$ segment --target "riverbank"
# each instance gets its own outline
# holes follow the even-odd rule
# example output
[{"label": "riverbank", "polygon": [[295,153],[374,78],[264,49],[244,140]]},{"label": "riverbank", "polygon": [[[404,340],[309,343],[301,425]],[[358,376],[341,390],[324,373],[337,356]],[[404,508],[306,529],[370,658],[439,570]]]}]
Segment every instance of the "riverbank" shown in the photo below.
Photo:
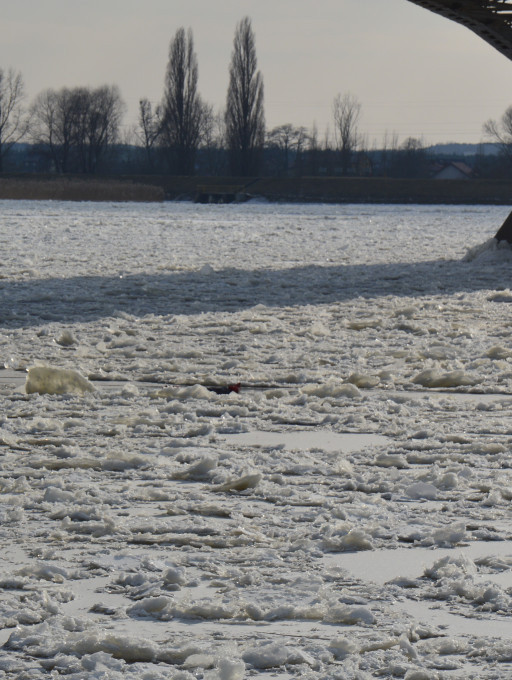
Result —
[{"label": "riverbank", "polygon": [[427,204],[463,204],[512,205],[512,182],[505,180],[458,180],[363,178],[321,178],[315,177],[291,178],[178,177],[163,175],[100,177],[33,175],[17,175],[0,177],[0,199],[68,200],[77,201],[127,201],[148,202],[168,200],[200,200],[204,202],[230,202],[234,200],[261,199],[276,202]]},{"label": "riverbank", "polygon": [[165,199],[164,188],[150,183],[141,182],[126,178],[96,178],[26,175],[0,178],[0,199],[23,200],[87,201],[107,202],[112,201],[131,202],[159,202]]}]

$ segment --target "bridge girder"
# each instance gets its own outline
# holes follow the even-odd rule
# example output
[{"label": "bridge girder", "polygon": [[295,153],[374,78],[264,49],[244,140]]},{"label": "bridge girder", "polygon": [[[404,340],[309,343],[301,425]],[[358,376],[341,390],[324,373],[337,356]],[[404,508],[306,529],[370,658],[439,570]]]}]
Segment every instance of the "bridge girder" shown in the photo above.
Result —
[{"label": "bridge girder", "polygon": [[412,3],[464,25],[482,38],[505,56],[512,60],[512,0],[408,0]]}]

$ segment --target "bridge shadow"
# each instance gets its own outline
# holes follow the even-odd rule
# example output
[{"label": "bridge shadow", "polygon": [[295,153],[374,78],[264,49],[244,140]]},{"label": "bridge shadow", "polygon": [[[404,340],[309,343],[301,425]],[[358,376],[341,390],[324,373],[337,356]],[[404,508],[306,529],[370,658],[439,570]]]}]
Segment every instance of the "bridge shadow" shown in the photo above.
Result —
[{"label": "bridge shadow", "polygon": [[373,299],[388,296],[410,297],[444,295],[510,286],[509,265],[497,273],[495,266],[444,260],[433,260],[424,262],[322,266],[311,265],[286,269],[239,270],[235,269],[190,271],[155,274],[134,274],[123,277],[84,276],[16,281],[0,280],[0,327],[19,328],[54,322],[70,323],[91,321],[122,312],[139,317],[150,315],[194,315],[206,312],[235,312],[260,304],[271,307],[329,304],[362,298]]}]

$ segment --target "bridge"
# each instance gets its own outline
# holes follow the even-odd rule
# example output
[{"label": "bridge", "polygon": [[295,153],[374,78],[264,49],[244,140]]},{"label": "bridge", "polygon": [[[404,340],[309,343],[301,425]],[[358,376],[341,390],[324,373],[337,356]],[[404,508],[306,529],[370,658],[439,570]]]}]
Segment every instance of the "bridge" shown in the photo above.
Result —
[{"label": "bridge", "polygon": [[[410,0],[408,1],[454,21],[467,27],[512,61],[512,0]],[[512,211],[494,237],[499,241],[505,240],[512,244]]]},{"label": "bridge", "polygon": [[512,0],[408,0],[411,2],[463,25],[473,31],[505,56],[512,60]]}]

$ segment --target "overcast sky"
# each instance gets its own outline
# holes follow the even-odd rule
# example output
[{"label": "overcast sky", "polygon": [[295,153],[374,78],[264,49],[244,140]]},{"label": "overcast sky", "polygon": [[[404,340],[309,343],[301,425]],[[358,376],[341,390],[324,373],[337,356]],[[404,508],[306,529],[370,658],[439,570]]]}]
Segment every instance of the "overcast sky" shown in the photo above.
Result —
[{"label": "overcast sky", "polygon": [[362,104],[360,131],[379,144],[386,134],[398,133],[400,141],[410,136],[422,138],[426,144],[444,141],[481,142],[483,123],[490,118],[499,118],[512,102],[512,63],[469,30],[403,0],[0,0],[1,23],[0,68],[12,67],[22,73],[30,101],[41,90],[66,86],[117,84],[128,107],[125,125],[136,122],[138,101],[144,96],[156,103],[161,99],[170,38],[180,26],[192,28],[199,65],[199,89],[204,99],[220,110],[225,104],[230,56],[236,23],[246,14],[252,19],[259,66],[264,78],[267,129],[287,122],[311,128],[316,123],[321,138],[332,121],[332,101],[337,93],[351,92]]}]

